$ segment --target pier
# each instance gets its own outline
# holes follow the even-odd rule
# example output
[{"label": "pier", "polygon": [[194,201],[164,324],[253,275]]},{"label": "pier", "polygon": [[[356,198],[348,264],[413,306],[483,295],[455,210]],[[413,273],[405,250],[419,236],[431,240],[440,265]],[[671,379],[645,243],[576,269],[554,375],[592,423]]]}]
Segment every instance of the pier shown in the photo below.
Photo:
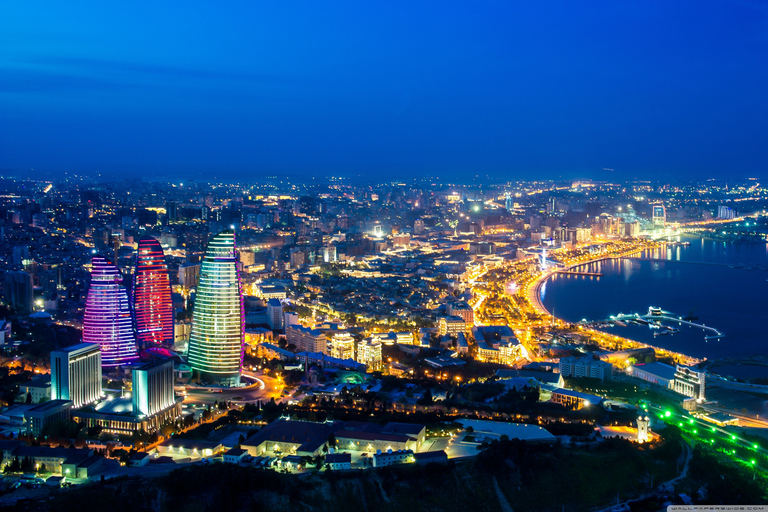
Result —
[{"label": "pier", "polygon": [[640,317],[644,319],[661,319],[681,323],[679,324],[684,324],[704,330],[713,332],[715,334],[711,336],[706,336],[706,339],[714,339],[724,337],[724,334],[714,328],[688,321],[677,318],[664,315],[645,315]]}]

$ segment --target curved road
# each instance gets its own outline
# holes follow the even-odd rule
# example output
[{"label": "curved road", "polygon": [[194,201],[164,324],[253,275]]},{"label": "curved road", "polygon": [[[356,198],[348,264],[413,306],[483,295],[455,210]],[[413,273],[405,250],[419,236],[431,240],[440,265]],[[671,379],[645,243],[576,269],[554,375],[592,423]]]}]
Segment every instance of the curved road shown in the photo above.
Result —
[{"label": "curved road", "polygon": [[243,387],[233,388],[199,387],[193,386],[187,387],[184,403],[193,404],[211,404],[215,402],[230,401],[242,404],[259,401],[268,401],[274,397],[276,401],[279,401],[284,386],[275,378],[252,372],[243,371],[244,380],[254,383]]}]

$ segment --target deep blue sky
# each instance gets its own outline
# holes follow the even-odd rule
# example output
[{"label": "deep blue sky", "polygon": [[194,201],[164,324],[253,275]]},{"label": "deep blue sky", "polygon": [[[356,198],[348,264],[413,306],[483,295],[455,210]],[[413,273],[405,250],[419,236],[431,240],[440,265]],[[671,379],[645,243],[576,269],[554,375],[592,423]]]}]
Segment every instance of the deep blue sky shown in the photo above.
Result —
[{"label": "deep blue sky", "polygon": [[150,177],[196,173],[256,176],[264,174],[425,175],[465,176],[480,173],[500,177],[611,176],[607,168],[633,175],[768,176],[768,3],[760,0],[652,1],[648,0],[489,2],[296,1],[164,2],[86,2],[58,1],[7,1],[0,3],[0,169],[47,171],[133,172]]}]

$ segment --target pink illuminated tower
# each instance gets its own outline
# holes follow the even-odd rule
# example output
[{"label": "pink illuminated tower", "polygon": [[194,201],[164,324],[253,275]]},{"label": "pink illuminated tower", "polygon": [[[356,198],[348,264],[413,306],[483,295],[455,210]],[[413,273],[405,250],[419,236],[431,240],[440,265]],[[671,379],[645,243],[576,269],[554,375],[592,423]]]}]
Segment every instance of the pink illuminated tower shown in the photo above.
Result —
[{"label": "pink illuminated tower", "polygon": [[114,367],[138,360],[136,339],[127,292],[122,283],[123,279],[117,267],[102,256],[92,257],[91,282],[87,295],[85,313],[83,323],[83,342],[98,343],[101,350],[102,367]]}]

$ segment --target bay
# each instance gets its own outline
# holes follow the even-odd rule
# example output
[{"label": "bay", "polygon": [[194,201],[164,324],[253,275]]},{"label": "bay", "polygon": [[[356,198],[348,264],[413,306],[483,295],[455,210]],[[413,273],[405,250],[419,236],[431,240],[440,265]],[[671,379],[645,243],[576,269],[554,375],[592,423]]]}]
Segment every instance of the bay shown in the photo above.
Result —
[{"label": "bay", "polygon": [[611,259],[580,266],[578,270],[603,273],[603,277],[593,277],[556,274],[541,287],[541,295],[544,306],[558,317],[570,322],[604,320],[612,315],[638,313],[646,315],[650,306],[660,307],[678,317],[687,315],[698,317],[694,322],[716,328],[724,334],[723,338],[707,340],[702,329],[666,322],[670,326],[680,329],[679,333],[655,337],[651,328],[631,324],[626,327],[616,326],[606,329],[614,334],[701,358],[716,359],[731,357],[746,357],[768,353],[768,271],[761,268],[768,268],[768,243],[732,243],[709,240],[695,236],[683,236],[680,240],[691,245],[670,245],[663,249],[648,252],[637,258]]}]

